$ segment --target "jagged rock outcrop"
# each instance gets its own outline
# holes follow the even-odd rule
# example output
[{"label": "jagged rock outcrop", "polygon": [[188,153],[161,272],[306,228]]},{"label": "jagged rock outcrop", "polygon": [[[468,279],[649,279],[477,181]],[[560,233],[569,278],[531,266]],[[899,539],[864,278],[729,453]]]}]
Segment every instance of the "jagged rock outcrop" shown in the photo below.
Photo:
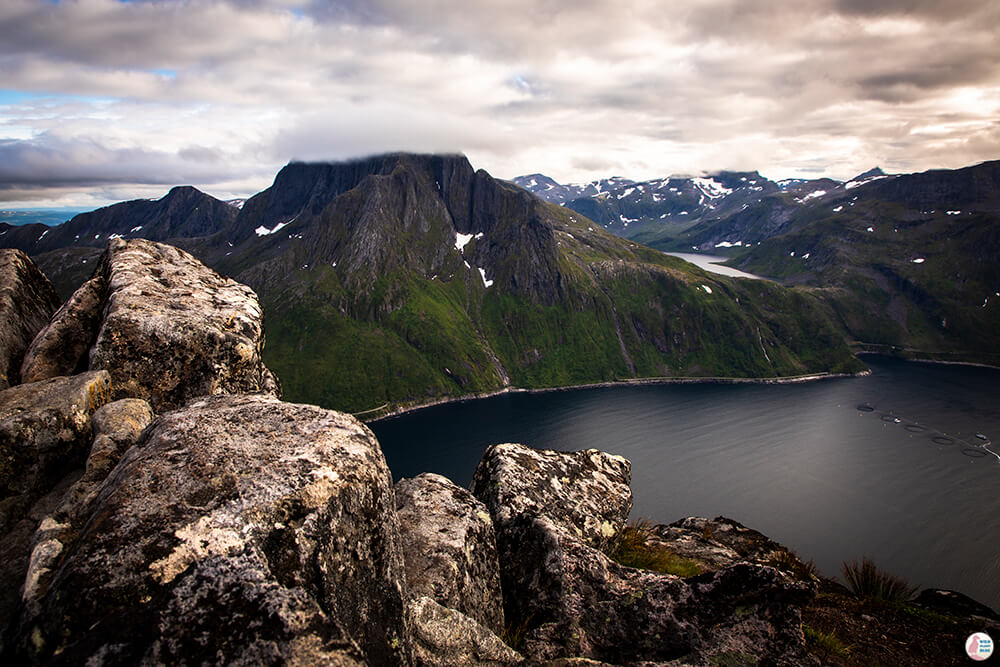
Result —
[{"label": "jagged rock outcrop", "polygon": [[91,439],[91,415],[110,399],[110,378],[106,372],[98,371],[71,377],[60,377],[37,383],[23,384],[0,392],[0,629],[6,626],[15,606],[27,566],[32,535],[41,518],[55,508],[72,480],[66,478],[84,462]]},{"label": "jagged rock outcrop", "polygon": [[441,605],[431,598],[424,596],[412,600],[409,606],[413,629],[414,651],[417,664],[432,667],[496,667],[523,663],[525,658],[505,644],[492,632],[474,619],[456,610]]},{"label": "jagged rock outcrop", "polygon": [[59,307],[59,300],[50,282],[22,251],[4,248],[0,253],[0,390],[21,382],[20,368],[24,354],[37,332],[45,326],[53,312]]},{"label": "jagged rock outcrop", "polygon": [[766,661],[770,664],[800,664],[804,658],[799,609],[813,594],[808,586],[792,581],[773,568],[743,563],[690,579],[623,567],[593,545],[607,546],[623,527],[631,497],[626,491],[630,470],[626,460],[592,450],[577,453],[537,452],[520,445],[505,444],[488,449],[473,478],[473,493],[488,505],[496,526],[507,623],[525,628],[520,651],[532,660],[550,660],[579,657],[619,664],[649,661],[707,664],[712,660]]},{"label": "jagged rock outcrop", "polygon": [[107,293],[108,266],[100,266],[91,278],[74,292],[33,340],[24,357],[21,369],[21,375],[24,382],[33,382],[85,370],[88,363],[87,353],[92,344],[100,325]]},{"label": "jagged rock outcrop", "polygon": [[407,664],[411,661],[410,632],[406,617],[403,567],[391,478],[374,435],[352,417],[310,406],[283,403],[269,395],[207,396],[159,417],[126,453],[87,508],[79,532],[47,559],[52,576],[31,589],[36,598],[16,625],[14,659],[33,663],[82,664],[88,661],[121,663],[340,664]]},{"label": "jagged rock outcrop", "polygon": [[412,596],[428,596],[441,605],[461,612],[498,634],[503,632],[504,624],[498,561],[492,520],[485,506],[469,492],[440,475],[426,473],[413,478],[399,481],[395,486],[397,514],[399,518],[408,585]]},{"label": "jagged rock outcrop", "polygon": [[157,412],[177,407],[194,397],[208,394],[265,391],[277,393],[277,382],[260,358],[263,345],[262,313],[256,295],[250,288],[219,275],[184,251],[148,240],[111,240],[95,276],[78,290],[36,340],[23,369],[33,378],[80,367],[85,352],[89,369],[106,369],[114,381],[115,398],[135,397],[147,400]]}]

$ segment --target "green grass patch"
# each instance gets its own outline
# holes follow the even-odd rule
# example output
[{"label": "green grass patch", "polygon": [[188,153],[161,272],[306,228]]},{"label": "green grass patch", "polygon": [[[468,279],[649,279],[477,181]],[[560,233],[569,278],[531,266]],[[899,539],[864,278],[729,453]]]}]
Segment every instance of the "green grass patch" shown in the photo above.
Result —
[{"label": "green grass patch", "polygon": [[806,625],[802,625],[802,629],[807,645],[825,661],[831,656],[846,657],[850,651],[850,647],[846,645],[832,632],[824,632]]},{"label": "green grass patch", "polygon": [[647,520],[638,520],[629,523],[619,534],[609,550],[609,557],[619,563],[628,567],[647,570],[684,577],[690,577],[703,573],[704,569],[698,561],[679,556],[666,547],[649,541],[652,534],[652,524]]}]

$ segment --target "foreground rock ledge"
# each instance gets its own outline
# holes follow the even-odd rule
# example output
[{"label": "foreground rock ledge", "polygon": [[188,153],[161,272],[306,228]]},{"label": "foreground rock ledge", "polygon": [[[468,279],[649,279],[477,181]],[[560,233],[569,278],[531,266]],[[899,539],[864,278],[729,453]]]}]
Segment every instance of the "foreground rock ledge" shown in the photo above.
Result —
[{"label": "foreground rock ledge", "polygon": [[567,453],[532,449],[515,443],[490,447],[473,476],[473,492],[489,509],[495,523],[507,625],[521,629],[520,653],[535,661],[584,658],[614,664],[633,664],[648,661],[673,664],[747,664],[800,665],[805,659],[800,610],[813,594],[811,587],[791,580],[773,568],[743,562],[689,579],[621,566],[605,554],[622,528],[632,499],[628,488],[629,464],[624,459],[593,450]]},{"label": "foreground rock ledge", "polygon": [[181,663],[270,664],[280,662],[339,664],[407,664],[412,661],[405,607],[403,570],[391,478],[374,435],[352,417],[310,406],[287,404],[265,395],[225,395],[202,398],[158,418],[106,479],[88,511],[83,532],[59,551],[62,560],[49,563],[54,576],[38,593],[37,612],[25,612],[16,629],[16,660],[34,663]]}]

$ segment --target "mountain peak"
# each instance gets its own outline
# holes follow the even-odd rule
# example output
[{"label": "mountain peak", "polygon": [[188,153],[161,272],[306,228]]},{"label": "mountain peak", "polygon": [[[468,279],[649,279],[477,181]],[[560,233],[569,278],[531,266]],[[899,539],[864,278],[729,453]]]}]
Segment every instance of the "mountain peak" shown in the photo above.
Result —
[{"label": "mountain peak", "polygon": [[873,178],[886,176],[886,173],[879,167],[877,166],[855,177],[850,180],[857,181],[864,180]]}]

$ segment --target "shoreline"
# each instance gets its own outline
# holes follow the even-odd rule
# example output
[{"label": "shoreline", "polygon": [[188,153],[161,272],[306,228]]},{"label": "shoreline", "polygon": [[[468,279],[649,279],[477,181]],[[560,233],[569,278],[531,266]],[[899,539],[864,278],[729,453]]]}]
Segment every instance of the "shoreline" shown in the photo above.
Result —
[{"label": "shoreline", "polygon": [[[916,356],[912,357],[903,357],[886,352],[873,351],[867,350],[862,350],[854,353],[857,356],[868,355],[885,357],[907,362],[915,362],[932,364],[953,365],[965,366],[1000,370],[1000,365],[987,364],[979,362],[963,361],[950,361]],[[917,354],[922,354],[918,351],[913,351]]]},{"label": "shoreline", "polygon": [[506,387],[495,391],[441,398],[421,403],[397,407],[378,417],[364,418],[359,416],[378,410],[378,408],[351,414],[361,421],[368,424],[400,416],[423,409],[445,404],[466,402],[515,393],[536,394],[599,388],[634,386],[680,384],[792,384],[832,379],[862,377],[870,375],[872,370],[867,369],[856,373],[815,373],[796,376],[785,376],[770,378],[706,377],[667,377],[633,378],[611,381],[539,388]]}]

